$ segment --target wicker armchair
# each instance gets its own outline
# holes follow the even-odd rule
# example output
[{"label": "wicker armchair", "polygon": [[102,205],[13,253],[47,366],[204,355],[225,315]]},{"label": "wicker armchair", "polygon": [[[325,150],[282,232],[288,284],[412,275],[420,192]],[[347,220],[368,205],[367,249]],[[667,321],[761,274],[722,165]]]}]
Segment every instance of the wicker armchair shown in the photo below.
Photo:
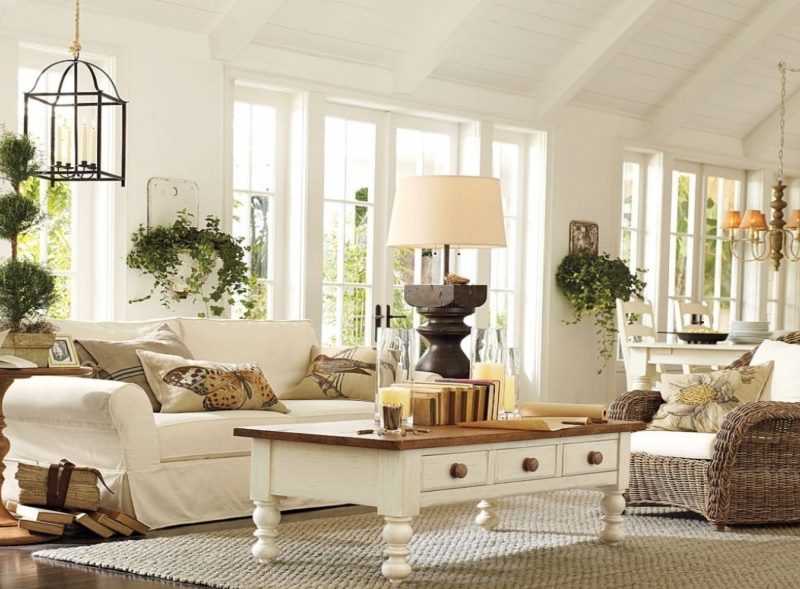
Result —
[{"label": "wicker armchair", "polygon": [[[667,505],[680,507],[701,514],[720,530],[726,525],[800,522],[800,403],[762,401],[739,406],[727,416],[717,435],[711,460],[686,459],[635,452],[631,456],[631,483],[626,497],[628,505]],[[632,391],[619,396],[609,408],[609,418],[649,422],[663,401],[659,393],[652,391]],[[776,339],[790,343],[800,343],[800,332],[794,332]],[[735,367],[750,364],[751,352],[731,365]]]}]

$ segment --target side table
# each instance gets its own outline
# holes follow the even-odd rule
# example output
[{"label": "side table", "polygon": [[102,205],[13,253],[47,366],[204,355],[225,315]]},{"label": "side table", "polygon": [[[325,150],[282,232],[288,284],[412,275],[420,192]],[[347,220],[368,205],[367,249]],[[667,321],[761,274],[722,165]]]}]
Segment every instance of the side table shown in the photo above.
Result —
[{"label": "side table", "polygon": [[52,536],[37,534],[18,527],[16,519],[6,510],[2,495],[2,487],[4,480],[5,465],[4,460],[10,449],[10,442],[3,433],[6,425],[3,410],[3,399],[6,392],[15,379],[28,378],[34,376],[89,376],[93,369],[85,367],[59,367],[43,368],[0,369],[0,546],[7,545],[33,544],[50,540]]}]

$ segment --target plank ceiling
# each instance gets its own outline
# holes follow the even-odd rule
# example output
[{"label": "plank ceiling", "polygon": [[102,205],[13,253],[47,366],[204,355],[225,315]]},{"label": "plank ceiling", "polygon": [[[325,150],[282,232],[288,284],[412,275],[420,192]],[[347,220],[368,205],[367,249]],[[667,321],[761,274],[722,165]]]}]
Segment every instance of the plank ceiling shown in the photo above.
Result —
[{"label": "plank ceiling", "polygon": [[[397,90],[408,93],[430,76],[532,97],[545,118],[568,102],[621,112],[653,120],[653,139],[664,139],[678,126],[688,126],[741,138],[753,156],[773,141],[764,130],[778,107],[779,81],[776,65],[781,59],[800,68],[800,0],[216,0],[82,0],[82,9],[215,34],[229,15],[262,19],[246,42],[379,66],[395,73]],[[789,95],[800,87],[800,73],[789,78]],[[800,133],[789,130],[787,141],[800,145]],[[73,0],[37,0],[45,3],[70,6]],[[800,109],[800,91],[795,98]]]}]

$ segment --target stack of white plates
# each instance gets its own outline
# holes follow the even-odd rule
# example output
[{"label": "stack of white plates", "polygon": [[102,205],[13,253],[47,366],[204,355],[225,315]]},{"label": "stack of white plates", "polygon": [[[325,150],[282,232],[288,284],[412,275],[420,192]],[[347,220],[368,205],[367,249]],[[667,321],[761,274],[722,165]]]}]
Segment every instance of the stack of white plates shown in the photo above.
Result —
[{"label": "stack of white plates", "polygon": [[728,340],[734,343],[751,344],[758,344],[769,336],[769,323],[766,321],[732,321],[729,333]]}]

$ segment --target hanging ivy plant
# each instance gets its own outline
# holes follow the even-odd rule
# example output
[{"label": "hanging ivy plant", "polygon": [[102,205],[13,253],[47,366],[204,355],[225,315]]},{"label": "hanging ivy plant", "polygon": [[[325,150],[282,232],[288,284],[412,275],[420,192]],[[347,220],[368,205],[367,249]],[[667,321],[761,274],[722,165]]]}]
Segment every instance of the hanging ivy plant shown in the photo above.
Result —
[{"label": "hanging ivy plant", "polygon": [[163,306],[171,310],[175,302],[188,299],[194,303],[203,302],[206,312],[197,314],[202,317],[223,315],[225,303],[234,304],[239,297],[247,310],[251,304],[246,300],[249,282],[248,267],[244,260],[247,249],[242,244],[242,239],[234,237],[220,229],[220,218],[210,215],[205,218],[205,227],[199,228],[193,225],[193,215],[184,210],[179,212],[176,221],[170,225],[161,225],[149,228],[141,225],[132,236],[132,248],[127,257],[127,266],[152,276],[154,286],[146,296],[128,301],[132,303],[148,300],[157,292]]},{"label": "hanging ivy plant", "polygon": [[[626,263],[619,259],[612,259],[606,252],[598,255],[582,250],[577,253],[567,255],[559,264],[556,274],[556,283],[560,291],[574,307],[572,319],[564,321],[568,324],[575,324],[588,316],[593,316],[598,340],[599,357],[603,360],[603,364],[597,372],[602,373],[608,361],[613,356],[617,332],[615,320],[616,299],[628,300],[634,298],[641,298],[645,283],[629,271]],[[641,268],[636,272],[644,272]]]}]

